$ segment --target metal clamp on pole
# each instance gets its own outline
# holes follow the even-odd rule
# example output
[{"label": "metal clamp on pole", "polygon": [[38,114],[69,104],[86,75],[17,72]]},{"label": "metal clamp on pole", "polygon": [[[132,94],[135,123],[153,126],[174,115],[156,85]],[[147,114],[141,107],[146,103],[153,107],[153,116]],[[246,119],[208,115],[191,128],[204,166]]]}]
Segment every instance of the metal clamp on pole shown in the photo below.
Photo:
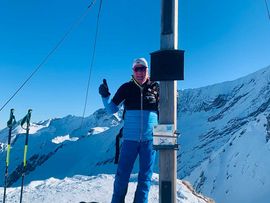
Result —
[{"label": "metal clamp on pole", "polygon": [[155,125],[153,129],[153,148],[156,150],[177,150],[179,149],[179,145],[177,142],[178,138],[180,135],[180,133],[176,131],[174,131],[174,125],[172,124],[162,124],[158,125]]}]

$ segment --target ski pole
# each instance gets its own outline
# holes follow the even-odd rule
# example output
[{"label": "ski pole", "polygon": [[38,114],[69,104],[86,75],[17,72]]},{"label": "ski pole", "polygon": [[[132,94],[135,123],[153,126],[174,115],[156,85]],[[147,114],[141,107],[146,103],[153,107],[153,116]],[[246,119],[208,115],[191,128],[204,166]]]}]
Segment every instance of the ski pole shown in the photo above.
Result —
[{"label": "ski pole", "polygon": [[4,186],[3,203],[5,203],[6,197],[7,180],[8,176],[8,170],[10,154],[10,150],[11,138],[12,128],[15,124],[16,122],[14,114],[14,109],[11,109],[10,112],[10,117],[7,123],[7,127],[9,128],[8,139],[7,151],[6,158],[6,162],[5,175]]},{"label": "ski pole", "polygon": [[[24,180],[26,168],[27,161],[26,156],[27,158],[28,143],[29,129],[30,125],[30,121],[32,109],[29,109],[27,115],[22,119],[21,123],[21,127],[26,130],[26,135],[25,140],[24,151],[23,166],[22,179],[21,188],[20,199],[20,203],[22,203],[23,191]],[[23,126],[26,122],[26,128],[23,127]]]}]

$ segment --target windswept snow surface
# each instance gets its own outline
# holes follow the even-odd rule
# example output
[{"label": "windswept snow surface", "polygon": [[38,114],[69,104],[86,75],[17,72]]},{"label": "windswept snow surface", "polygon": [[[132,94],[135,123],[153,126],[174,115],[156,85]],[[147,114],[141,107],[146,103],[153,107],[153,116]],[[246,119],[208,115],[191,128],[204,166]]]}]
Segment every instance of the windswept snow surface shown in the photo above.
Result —
[{"label": "windswept snow surface", "polygon": [[[106,174],[101,174],[97,176],[84,176],[78,175],[71,178],[65,178],[61,180],[60,179],[50,178],[46,180],[38,181],[34,181],[25,187],[23,196],[24,202],[35,203],[78,203],[81,201],[93,201],[101,203],[108,203],[111,201],[112,191],[114,176]],[[192,192],[182,181],[178,180],[177,183],[177,202],[186,203],[205,203],[209,201],[208,199],[202,196]],[[154,174],[152,179],[153,185],[150,192],[149,197],[149,203],[156,203],[159,201],[158,194],[158,175]],[[7,202],[17,203],[19,201],[20,187],[12,188],[7,190]],[[131,180],[129,184],[129,189],[126,198],[126,202],[133,202],[134,193],[136,188],[137,175],[132,175]],[[1,196],[3,195],[2,188],[1,189]]]}]

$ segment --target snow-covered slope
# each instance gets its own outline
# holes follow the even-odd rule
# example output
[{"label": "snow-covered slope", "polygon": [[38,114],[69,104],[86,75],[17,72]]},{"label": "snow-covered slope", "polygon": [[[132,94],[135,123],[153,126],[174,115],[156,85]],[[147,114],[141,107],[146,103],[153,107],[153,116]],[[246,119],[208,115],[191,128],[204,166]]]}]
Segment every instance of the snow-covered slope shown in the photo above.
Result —
[{"label": "snow-covered slope", "polygon": [[[101,174],[96,176],[86,176],[78,175],[71,178],[58,179],[54,178],[50,178],[46,180],[38,181],[32,181],[29,185],[25,187],[24,194],[24,198],[27,202],[36,203],[71,203],[83,201],[90,201],[102,203],[107,203],[111,201],[112,191],[114,176],[105,174]],[[194,193],[188,185],[184,182],[177,180],[177,202],[186,203],[209,203],[212,201],[206,198],[201,195]],[[149,197],[149,203],[158,203],[158,175],[154,174],[152,179],[153,185],[150,192]],[[127,192],[126,202],[132,202],[134,195],[137,183],[137,175],[132,175],[130,180],[128,194]],[[7,201],[15,203],[19,202],[20,187],[8,189]],[[1,189],[0,196],[4,195],[3,194]]]},{"label": "snow-covered slope", "polygon": [[235,203],[239,202],[252,203],[256,202],[265,203],[269,202],[270,195],[269,191],[270,185],[270,150],[269,135],[270,125],[269,121],[270,103],[270,66],[240,79],[197,89],[190,89],[179,92],[178,127],[183,134],[180,140],[181,146],[181,151],[178,157],[178,173],[179,177],[189,180],[198,191],[213,198],[218,202],[223,203]]}]

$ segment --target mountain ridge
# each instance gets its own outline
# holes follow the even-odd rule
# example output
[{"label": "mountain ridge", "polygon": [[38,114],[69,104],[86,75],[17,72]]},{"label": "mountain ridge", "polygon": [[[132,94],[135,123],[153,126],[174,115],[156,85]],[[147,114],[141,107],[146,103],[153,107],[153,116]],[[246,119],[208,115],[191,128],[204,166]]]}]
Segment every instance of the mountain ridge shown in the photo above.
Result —
[{"label": "mountain ridge", "polygon": [[[178,91],[177,127],[181,134],[179,139],[180,147],[177,158],[178,163],[177,170],[179,179],[184,179],[190,182],[196,191],[212,198],[218,202],[231,203],[243,202],[248,203],[256,202],[267,203],[270,196],[267,191],[270,186],[270,176],[266,174],[270,169],[270,163],[267,159],[267,155],[270,155],[270,146],[269,142],[270,136],[270,106],[270,66],[239,79],[200,88]],[[52,177],[63,179],[67,176],[71,178],[76,175],[93,176],[100,174],[114,174],[116,170],[114,163],[114,152],[115,138],[123,124],[121,120],[122,111],[115,115],[107,115],[104,109],[99,109],[90,116],[83,119],[79,117],[69,115],[63,118],[58,118],[32,123],[29,140],[28,166],[26,180],[27,184],[35,180],[46,180]],[[12,187],[18,186],[22,169],[21,165],[25,132],[17,125],[13,131],[10,168],[11,178],[9,182]],[[0,131],[0,161],[0,175],[4,170],[4,165],[7,136],[7,128]],[[138,162],[134,167],[133,173],[138,173]],[[159,171],[156,158],[155,172]],[[247,189],[246,182],[250,184]],[[243,189],[239,192],[239,187]]]},{"label": "mountain ridge", "polygon": [[[251,154],[242,147],[242,143],[248,146],[257,143],[258,149],[252,149],[254,154],[263,149],[265,154],[270,155],[268,150],[269,130],[269,114],[270,110],[269,106],[270,102],[269,98],[270,88],[270,66],[240,79],[198,89],[180,91],[178,101],[179,105],[178,116],[178,123],[179,129],[183,136],[180,139],[182,150],[178,157],[178,170],[180,177],[188,180],[192,183],[196,190],[214,198],[218,202],[257,202],[256,199],[260,199],[262,203],[268,202],[265,187],[258,192],[257,189],[262,184],[260,180],[264,179],[263,184],[268,185],[270,182],[269,176],[264,175],[270,168],[269,160],[263,159],[265,166],[254,167],[261,170],[263,174],[257,174],[257,179],[253,175],[242,173],[242,167],[246,167],[245,161],[249,160],[251,169],[261,157],[254,157],[250,161]],[[238,192],[237,182],[241,183],[240,187],[243,187],[251,195],[247,197]],[[247,190],[243,180],[258,182],[258,184],[252,184]],[[241,163],[231,165],[230,161],[235,159],[240,156],[243,159],[237,159]],[[248,138],[252,140],[250,143],[244,140]],[[213,178],[214,174],[220,174],[215,178]],[[226,157],[225,162],[221,157]],[[242,157],[238,154],[246,154]],[[229,184],[233,181],[236,184]],[[236,177],[234,173],[240,175]],[[232,155],[230,151],[234,151]]]}]

